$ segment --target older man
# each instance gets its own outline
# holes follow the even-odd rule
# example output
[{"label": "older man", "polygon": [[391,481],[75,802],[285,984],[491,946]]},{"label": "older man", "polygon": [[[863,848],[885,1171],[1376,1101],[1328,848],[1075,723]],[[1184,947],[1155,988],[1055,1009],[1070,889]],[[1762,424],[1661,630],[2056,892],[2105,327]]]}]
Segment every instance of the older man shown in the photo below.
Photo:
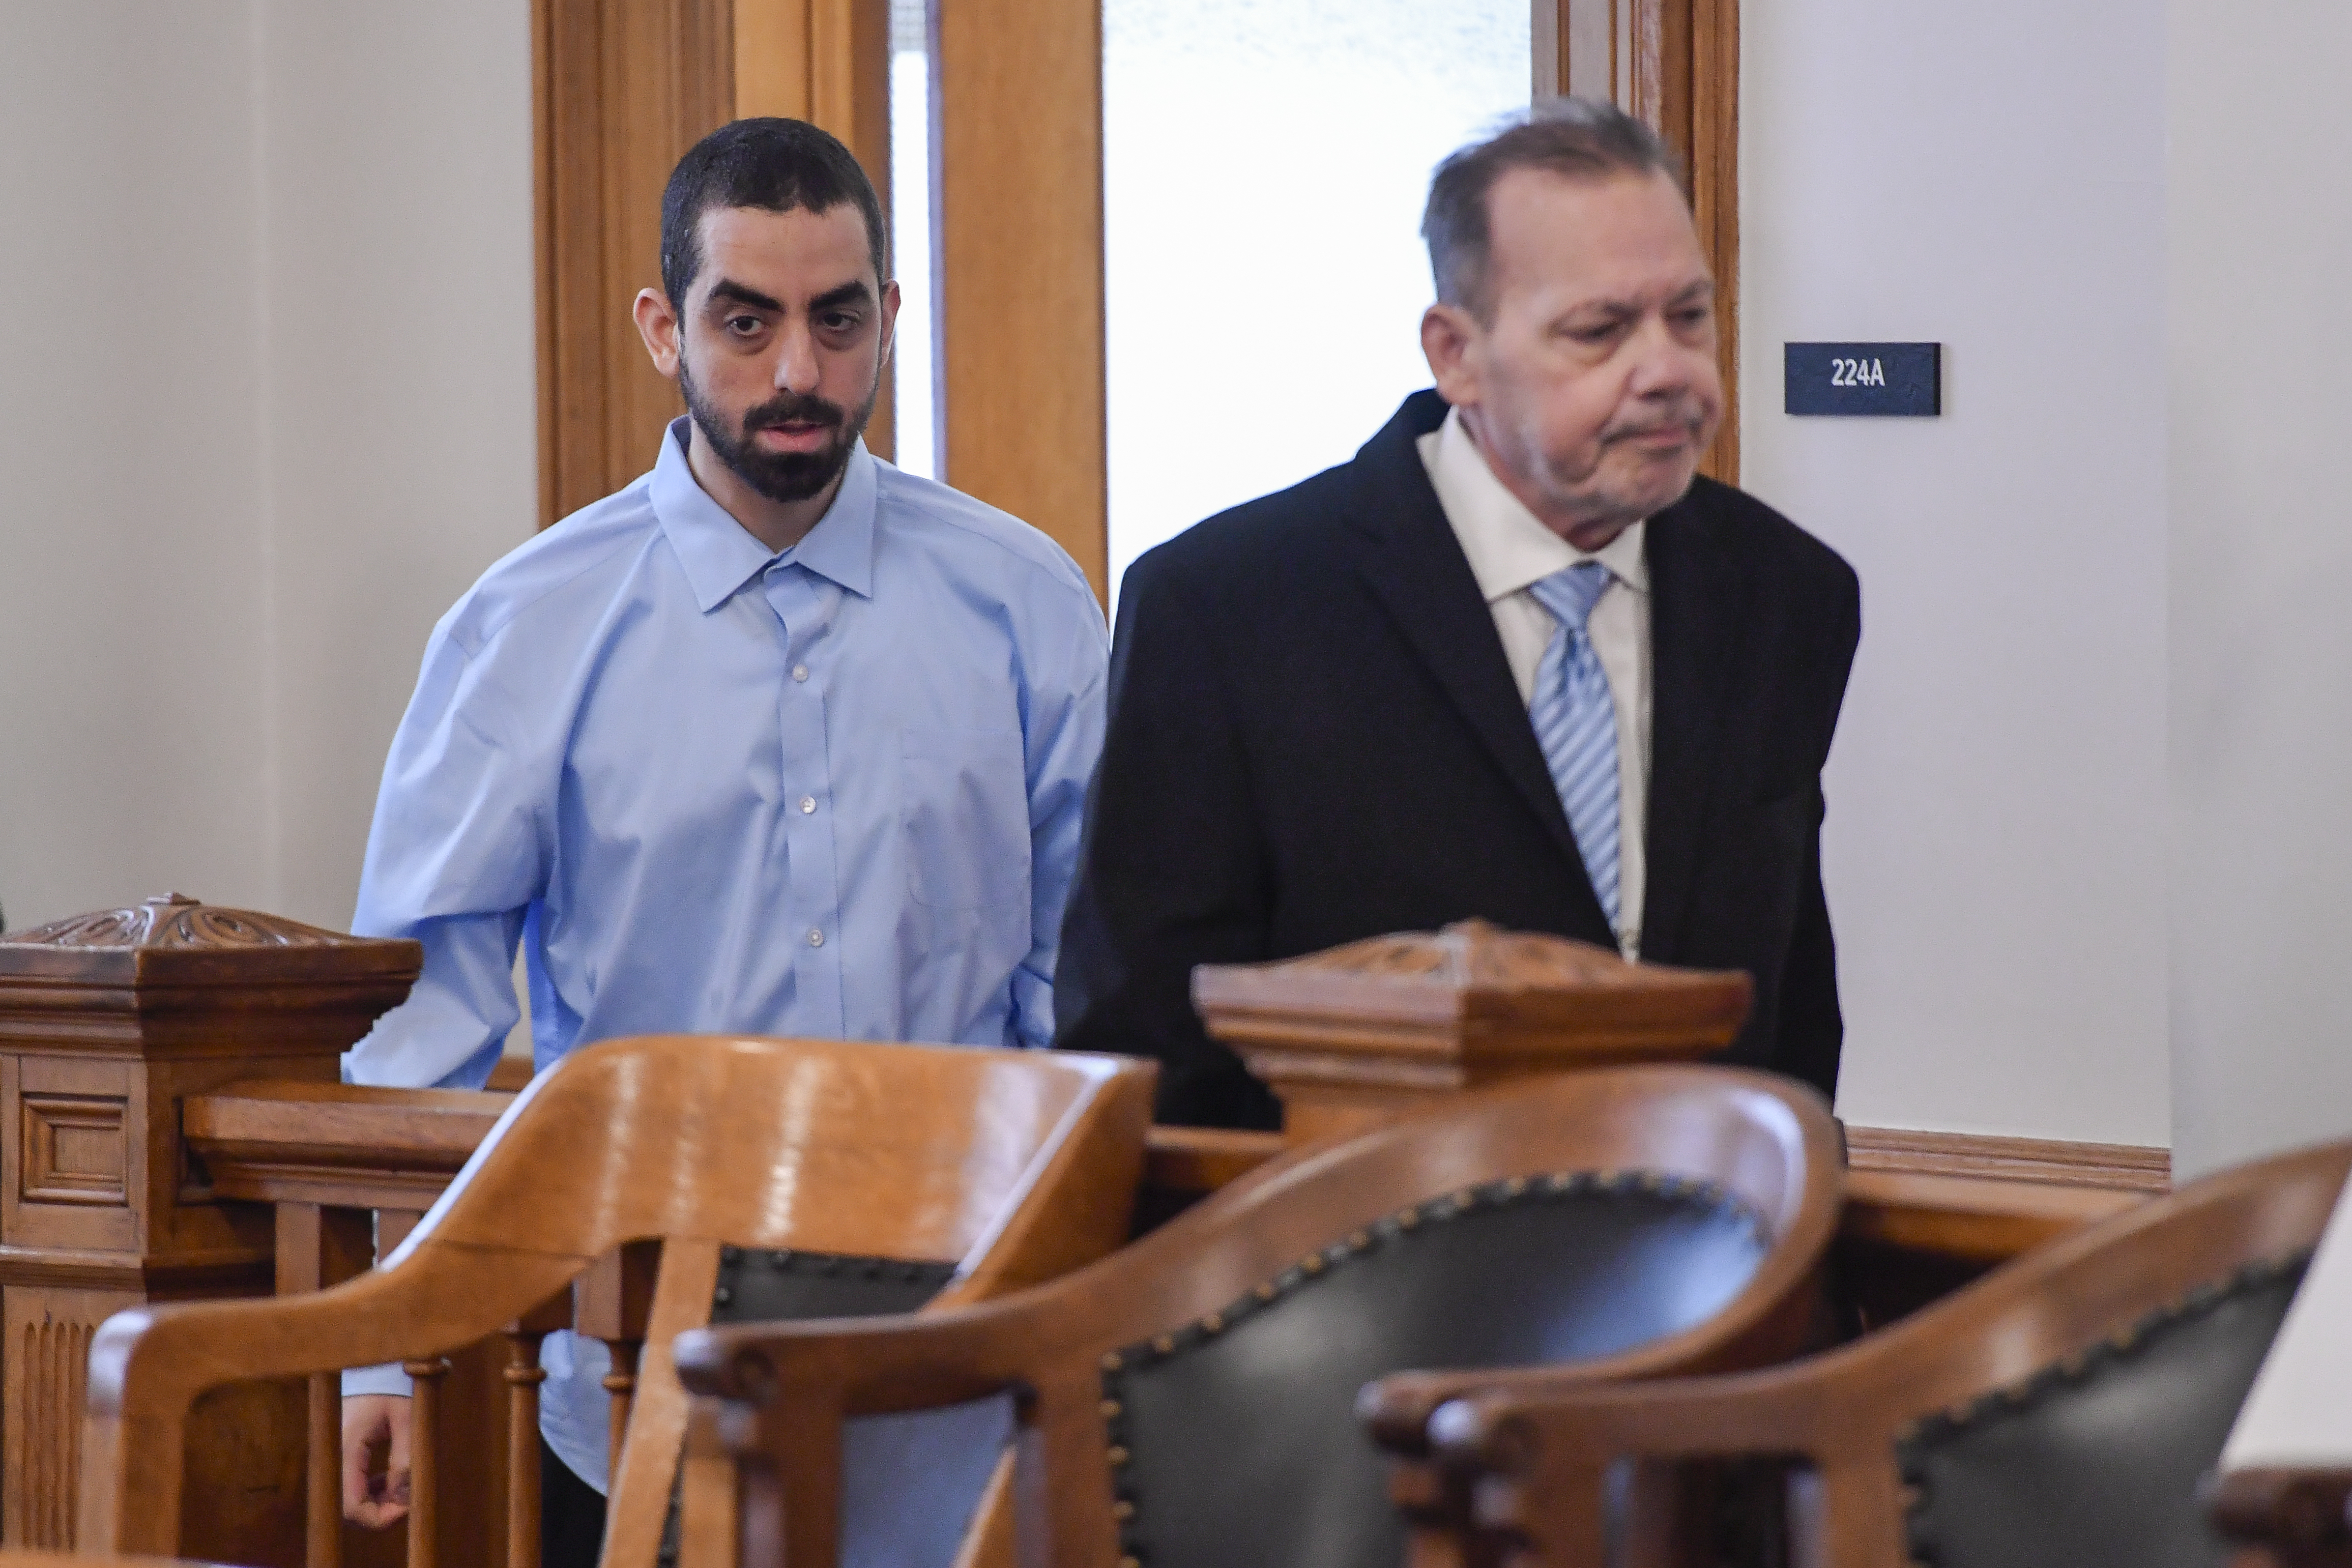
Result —
[{"label": "older man", "polygon": [[1230,1052],[1205,1037],[1188,1004],[1195,964],[1282,958],[1365,936],[1472,917],[1588,940],[1661,962],[1748,970],[1757,982],[1755,1012],[1727,1059],[1775,1068],[1832,1092],[1842,1037],[1831,929],[1820,873],[1821,777],[1859,634],[1858,582],[1840,557],[1753,498],[1695,475],[1722,415],[1713,283],[1668,152],[1643,125],[1609,107],[1572,100],[1549,105],[1439,167],[1423,219],[1438,297],[1420,325],[1436,390],[1413,395],[1352,462],[1206,521],[1138,561],[1126,576],[1112,661],[1111,717],[1056,978],[1063,1046],[1148,1052],[1160,1058],[1163,1120],[1272,1126],[1279,1108]]}]

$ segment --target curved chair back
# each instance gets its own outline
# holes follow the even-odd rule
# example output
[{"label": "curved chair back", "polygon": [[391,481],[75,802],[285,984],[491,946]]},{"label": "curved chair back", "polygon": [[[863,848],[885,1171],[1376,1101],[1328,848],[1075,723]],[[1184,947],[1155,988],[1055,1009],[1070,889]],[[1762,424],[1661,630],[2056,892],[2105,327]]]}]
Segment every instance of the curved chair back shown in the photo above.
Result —
[{"label": "curved chair back", "polygon": [[[183,1455],[189,1408],[201,1394],[226,1384],[443,1355],[532,1315],[598,1258],[632,1241],[664,1242],[649,1345],[666,1344],[663,1330],[707,1321],[728,1247],[847,1258],[848,1270],[754,1269],[780,1310],[903,1308],[952,1280],[945,1300],[972,1300],[1060,1273],[1118,1244],[1140,1168],[1155,1069],[1127,1059],[1059,1053],[758,1038],[652,1037],[607,1042],[577,1053],[525,1089],[434,1207],[380,1269],[316,1295],[141,1308],[109,1319],[91,1345],[80,1542],[90,1550],[169,1553],[179,1545]],[[653,1433],[649,1401],[642,1401],[614,1471],[610,1561],[628,1517],[651,1552],[677,1462],[683,1404]]]},{"label": "curved chair back", "polygon": [[1114,1256],[1063,1279],[981,1307],[914,1318],[717,1329],[681,1339],[678,1362],[689,1385],[743,1408],[744,1562],[821,1568],[835,1560],[839,1420],[845,1415],[942,1405],[1013,1387],[1024,1391],[1022,1554],[1066,1568],[1118,1564],[1391,1568],[1402,1545],[1374,1451],[1355,1427],[1351,1410],[1365,1382],[1394,1369],[1580,1361],[1598,1374],[1643,1375],[1789,1351],[1811,1320],[1814,1277],[1843,1191],[1835,1124],[1811,1091],[1764,1075],[1685,1067],[1591,1072],[1513,1086],[1269,1165]]},{"label": "curved chair back", "polygon": [[1463,1485],[1472,1508],[1451,1522],[1469,1552],[1509,1547],[1550,1568],[1605,1563],[1601,1474],[1618,1458],[1792,1458],[1818,1479],[1819,1561],[1832,1568],[2223,1568],[2231,1550],[2207,1524],[2197,1500],[2352,1164],[2352,1144],[2338,1144],[2223,1172],[2018,1260],[1916,1315],[1838,1350],[1771,1371],[1613,1388],[1547,1386],[1539,1375],[1503,1376],[1434,1413],[1427,1460]]}]

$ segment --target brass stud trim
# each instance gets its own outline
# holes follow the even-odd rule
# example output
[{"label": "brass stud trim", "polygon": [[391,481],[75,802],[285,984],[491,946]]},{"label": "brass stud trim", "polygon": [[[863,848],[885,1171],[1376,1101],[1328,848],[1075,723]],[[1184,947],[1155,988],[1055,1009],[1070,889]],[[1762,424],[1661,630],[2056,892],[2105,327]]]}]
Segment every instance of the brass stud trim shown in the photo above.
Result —
[{"label": "brass stud trim", "polygon": [[1906,1516],[1913,1521],[1928,1500],[1928,1474],[1920,1450],[1993,1418],[2029,1408],[2045,1397],[2093,1376],[2101,1363],[2129,1352],[2142,1341],[2180,1321],[2225,1303],[2243,1292],[2272,1285],[2307,1265],[2312,1253],[2306,1249],[2242,1266],[2223,1280],[2200,1283],[2088,1347],[2074,1351],[2023,1378],[1906,1424],[1894,1436],[1894,1457],[1905,1490]]}]

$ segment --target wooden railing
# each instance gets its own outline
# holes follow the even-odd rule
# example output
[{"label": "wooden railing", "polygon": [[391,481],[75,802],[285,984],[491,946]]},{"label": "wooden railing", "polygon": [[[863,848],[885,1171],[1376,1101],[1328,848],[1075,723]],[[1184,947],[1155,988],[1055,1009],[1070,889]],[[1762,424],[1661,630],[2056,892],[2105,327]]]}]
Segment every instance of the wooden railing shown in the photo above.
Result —
[{"label": "wooden railing", "polygon": [[[0,1167],[0,1288],[10,1352],[0,1434],[0,1520],[7,1544],[71,1547],[88,1336],[110,1313],[150,1300],[318,1290],[361,1273],[406,1237],[509,1103],[509,1093],[359,1089],[334,1083],[337,1058],[406,994],[422,957],[415,942],[366,942],[169,895],[0,940],[0,1122],[11,1130]],[[1278,967],[1202,974],[1203,1016],[1310,1125],[1334,1131],[1488,1082],[1626,1059],[1696,1059],[1728,1036],[1745,979],[1622,969],[1613,955],[1473,925],[1376,940]],[[614,1345],[623,1409],[645,1318],[646,1259],[603,1262],[572,1292],[471,1349],[424,1366],[420,1462],[463,1451],[468,1462],[442,1468],[433,1506],[404,1532],[364,1533],[340,1522],[340,1383],[328,1376],[199,1410],[189,1472],[190,1553],[235,1562],[469,1563],[523,1568],[535,1531],[537,1346],[562,1321]],[[1837,1267],[1864,1323],[1885,1321],[2021,1251],[2163,1187],[2162,1153],[1853,1131],[1850,1201]],[[1136,1213],[1151,1225],[1282,1152],[1276,1135],[1155,1129]]]},{"label": "wooden railing", "polygon": [[[183,1117],[188,1144],[215,1195],[274,1206],[279,1294],[318,1289],[355,1275],[400,1243],[511,1102],[512,1094],[256,1081],[188,1100]],[[1902,1314],[2007,1259],[2163,1190],[2166,1174],[2146,1152],[1854,1129],[1848,1133],[1852,1170],[1838,1255],[1843,1288],[1874,1324]],[[509,1329],[503,1347],[488,1344],[435,1366],[412,1365],[422,1397],[415,1412],[418,1497],[428,1495],[424,1471],[442,1450],[478,1456],[478,1463],[441,1469],[438,1514],[421,1514],[407,1534],[409,1563],[474,1561],[485,1547],[474,1521],[505,1516],[513,1541],[536,1542],[535,1442],[537,1342],[551,1329],[574,1326],[614,1349],[616,1442],[644,1332],[655,1258],[606,1258],[568,1299]],[[1152,1129],[1137,1215],[1153,1225],[1284,1152],[1280,1134],[1166,1127]],[[334,1378],[312,1381],[307,1426],[307,1563],[325,1568],[349,1555],[375,1561],[383,1548],[342,1531],[339,1493],[340,1393]],[[530,1561],[527,1549],[501,1559],[510,1566]]]}]

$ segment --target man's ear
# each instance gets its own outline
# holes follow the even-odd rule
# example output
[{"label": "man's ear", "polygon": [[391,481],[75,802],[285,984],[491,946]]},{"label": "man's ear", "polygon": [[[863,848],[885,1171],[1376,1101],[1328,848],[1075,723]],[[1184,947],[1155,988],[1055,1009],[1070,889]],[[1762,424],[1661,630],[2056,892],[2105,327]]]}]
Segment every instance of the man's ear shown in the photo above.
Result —
[{"label": "man's ear", "polygon": [[902,303],[902,295],[899,284],[893,280],[882,285],[880,309],[881,341],[877,360],[877,367],[889,363],[895,346],[895,326]]},{"label": "man's ear", "polygon": [[1442,302],[1431,305],[1421,321],[1421,342],[1439,395],[1448,404],[1458,407],[1479,402],[1476,369],[1471,351],[1478,335],[1476,324],[1466,310]]},{"label": "man's ear", "polygon": [[667,379],[677,379],[680,352],[678,321],[664,291],[649,288],[641,289],[633,305],[633,317],[656,371]]}]

